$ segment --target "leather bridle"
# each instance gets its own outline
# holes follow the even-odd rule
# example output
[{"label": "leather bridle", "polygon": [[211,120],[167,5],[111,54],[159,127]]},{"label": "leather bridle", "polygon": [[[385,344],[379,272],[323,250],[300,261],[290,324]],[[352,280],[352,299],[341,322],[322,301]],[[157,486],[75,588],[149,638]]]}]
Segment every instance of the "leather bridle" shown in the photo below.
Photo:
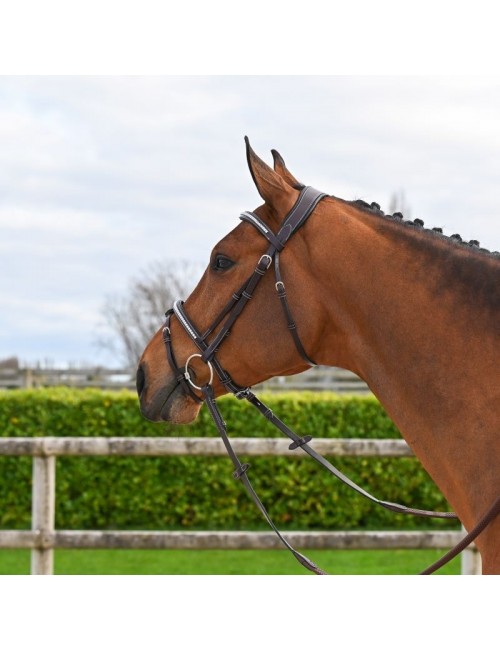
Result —
[{"label": "leather bridle", "polygon": [[[316,365],[306,353],[299,336],[288,302],[285,287],[280,269],[280,255],[289,239],[306,221],[320,200],[327,195],[311,187],[305,187],[301,191],[297,201],[284,220],[278,233],[274,234],[271,230],[255,213],[247,211],[240,214],[240,219],[252,225],[268,242],[268,248],[260,258],[252,274],[234,294],[211,325],[204,333],[200,334],[185,312],[182,301],[177,299],[172,309],[165,313],[167,320],[164,331],[164,338],[170,362],[173,358],[171,345],[165,335],[169,336],[169,324],[172,313],[176,316],[183,327],[200,351],[200,357],[210,368],[214,368],[220,380],[229,392],[236,394],[242,390],[231,378],[218,362],[215,355],[224,338],[228,336],[234,323],[250,300],[259,283],[274,262],[275,280],[275,287],[284,311],[288,328],[299,353],[306,363],[312,366]],[[202,389],[192,383],[186,366],[185,373],[179,374],[176,366],[176,374],[190,393],[193,394],[192,388]],[[220,325],[220,329],[209,343],[208,339]]]},{"label": "leather bridle", "polygon": [[[251,299],[260,281],[269,270],[274,262],[275,288],[283,308],[288,328],[298,352],[305,362],[312,366],[317,365],[306,352],[298,333],[296,324],[293,318],[280,269],[280,254],[288,241],[308,219],[319,202],[328,195],[308,186],[302,188],[296,202],[281,224],[279,231],[275,234],[254,212],[242,212],[240,219],[252,225],[268,242],[267,250],[260,258],[252,274],[232,296],[215,320],[204,333],[200,333],[185,311],[183,301],[177,300],[171,309],[166,312],[166,321],[162,332],[169,364],[178,382],[189,396],[198,403],[205,402],[223,441],[234,468],[233,477],[242,481],[250,496],[281,541],[304,567],[316,574],[326,574],[316,564],[294,549],[278,530],[252,486],[247,475],[249,464],[241,462],[232,447],[227,432],[227,427],[217,406],[212,384],[215,372],[227,391],[233,394],[239,399],[245,399],[291,440],[290,449],[302,449],[322,466],[344,483],[366,498],[390,511],[419,516],[458,519],[454,512],[437,512],[417,509],[378,499],[351,480],[308,444],[312,439],[310,435],[299,436],[285,424],[247,387],[238,386],[217,359],[216,354],[235,322]],[[454,557],[470,544],[500,511],[500,497],[473,530],[441,559],[422,573],[432,573]],[[183,367],[178,365],[172,345],[170,322],[174,315],[199,351],[188,358]],[[197,386],[193,380],[193,372],[189,367],[191,360],[197,356],[207,365],[211,377],[204,386]],[[195,390],[201,391],[203,400],[196,394]]]}]

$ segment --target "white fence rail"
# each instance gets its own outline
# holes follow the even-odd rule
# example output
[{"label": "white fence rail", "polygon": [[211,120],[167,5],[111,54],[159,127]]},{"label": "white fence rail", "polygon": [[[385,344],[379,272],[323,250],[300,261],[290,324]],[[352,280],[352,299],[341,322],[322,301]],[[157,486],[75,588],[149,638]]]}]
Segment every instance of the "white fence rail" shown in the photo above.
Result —
[{"label": "white fence rail", "polygon": [[[120,438],[42,437],[38,438],[0,438],[0,456],[33,456],[32,530],[0,530],[0,548],[31,548],[31,574],[52,574],[54,549],[68,548],[105,549],[275,549],[283,546],[272,532],[249,532],[215,531],[199,532],[171,531],[95,531],[55,530],[55,514],[56,456],[117,456],[226,455],[222,440],[207,438]],[[464,535],[458,531],[364,532],[325,531],[321,532],[287,532],[286,536],[294,546],[310,549],[446,549],[456,544]],[[412,456],[411,452],[404,440],[324,439],[314,439],[314,448],[321,454],[359,456]],[[236,453],[249,456],[266,455],[291,455],[287,440],[264,438],[235,438],[233,442]],[[480,558],[474,545],[462,553],[462,574],[480,574]]]},{"label": "white fence rail", "polygon": [[116,369],[99,367],[79,368],[52,368],[34,367],[22,368],[0,367],[0,389],[30,388],[61,386],[61,385],[80,388],[120,389],[124,388],[135,389],[135,379],[133,370],[120,368]]},{"label": "white fence rail", "polygon": [[[135,390],[135,380],[134,371],[130,369],[114,369],[97,367],[91,368],[69,368],[65,369],[47,368],[9,368],[0,366],[0,389],[48,387],[63,385],[78,388],[86,388],[90,387],[113,390],[125,388]],[[297,375],[286,377],[275,377],[255,387],[256,391],[264,389],[274,391],[293,390],[332,391],[340,393],[367,394],[371,392],[364,382],[354,374],[344,369],[321,366],[317,366]]]}]

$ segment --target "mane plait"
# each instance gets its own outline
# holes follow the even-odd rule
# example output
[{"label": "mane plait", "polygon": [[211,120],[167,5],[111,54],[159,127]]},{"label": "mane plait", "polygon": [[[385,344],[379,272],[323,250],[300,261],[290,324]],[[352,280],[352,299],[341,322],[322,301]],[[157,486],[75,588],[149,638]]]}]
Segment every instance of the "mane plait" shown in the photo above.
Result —
[{"label": "mane plait", "polygon": [[392,214],[387,214],[382,211],[379,204],[375,202],[369,203],[361,199],[349,202],[358,208],[373,214],[401,223],[404,227],[417,228],[436,236],[439,236],[446,240],[495,257],[500,257],[500,252],[496,251],[491,251],[480,246],[480,242],[475,239],[467,241],[462,238],[458,233],[448,236],[443,234],[443,229],[439,227],[425,228],[424,221],[418,218],[413,220],[406,220],[401,212],[396,212]]}]

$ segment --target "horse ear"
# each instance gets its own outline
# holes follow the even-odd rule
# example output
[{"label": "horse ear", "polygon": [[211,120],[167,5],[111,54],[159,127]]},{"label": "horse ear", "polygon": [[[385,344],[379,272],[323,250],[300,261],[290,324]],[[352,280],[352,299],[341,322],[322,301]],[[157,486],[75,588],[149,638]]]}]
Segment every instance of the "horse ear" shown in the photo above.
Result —
[{"label": "horse ear", "polygon": [[290,193],[290,188],[278,174],[257,156],[251,147],[247,135],[245,137],[247,160],[250,172],[259,193],[266,203],[273,206]]},{"label": "horse ear", "polygon": [[274,161],[274,168],[275,172],[279,174],[287,184],[295,188],[296,189],[300,189],[304,187],[291,173],[287,168],[284,161],[282,157],[277,150],[273,149],[271,151]]}]

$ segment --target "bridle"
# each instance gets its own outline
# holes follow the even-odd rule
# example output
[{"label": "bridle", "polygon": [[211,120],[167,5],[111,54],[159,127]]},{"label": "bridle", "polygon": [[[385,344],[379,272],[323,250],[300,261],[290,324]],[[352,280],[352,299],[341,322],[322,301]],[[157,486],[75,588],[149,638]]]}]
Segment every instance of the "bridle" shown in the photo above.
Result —
[{"label": "bridle", "polygon": [[[170,317],[174,314],[200,351],[199,357],[206,363],[212,373],[214,368],[219,378],[228,391],[237,394],[243,389],[235,384],[229,374],[220,366],[215,355],[224,338],[229,335],[232,326],[250,300],[259,283],[274,262],[275,280],[275,287],[283,307],[288,327],[298,352],[305,362],[312,366],[316,365],[306,353],[299,336],[288,302],[285,288],[280,269],[280,255],[290,237],[304,224],[320,200],[327,195],[311,187],[304,187],[301,192],[298,199],[284,220],[276,236],[271,230],[255,213],[247,211],[240,214],[240,219],[252,225],[263,236],[267,239],[269,245],[266,251],[260,258],[254,271],[234,294],[211,325],[203,334],[199,333],[185,312],[182,301],[178,299],[166,314],[167,321],[166,326],[168,333]],[[192,395],[192,387],[201,390],[186,374],[192,355],[186,364],[185,372],[177,376],[184,383]],[[166,341],[169,360],[173,359],[171,344]],[[209,344],[208,339],[222,323],[220,329]]]},{"label": "bridle", "polygon": [[[258,409],[265,418],[291,439],[290,450],[300,448],[345,484],[366,498],[388,510],[399,513],[419,516],[458,519],[454,512],[437,512],[417,509],[378,499],[351,480],[308,444],[312,439],[310,435],[299,436],[285,424],[247,387],[238,386],[217,359],[216,354],[235,322],[251,299],[261,280],[274,262],[275,288],[283,309],[288,328],[298,352],[305,362],[312,366],[316,365],[306,352],[300,338],[288,301],[285,286],[280,269],[280,255],[289,239],[303,226],[319,202],[328,195],[308,186],[302,188],[296,202],[283,221],[276,234],[255,213],[246,211],[240,215],[240,219],[252,225],[268,242],[267,250],[259,259],[254,271],[232,296],[215,320],[204,333],[200,333],[185,311],[183,301],[177,300],[171,309],[166,312],[166,321],[162,332],[169,364],[178,382],[189,396],[198,403],[205,401],[234,467],[233,477],[242,481],[250,496],[281,541],[304,567],[316,574],[323,575],[324,571],[302,554],[295,550],[279,531],[252,486],[247,475],[249,464],[241,462],[232,447],[227,432],[227,427],[218,408],[212,386],[215,372],[227,391],[239,399],[244,399]],[[471,532],[462,539],[460,543],[422,573],[427,574],[432,573],[449,561],[470,544],[500,511],[500,497]],[[183,367],[178,365],[172,345],[170,322],[174,314],[199,351],[188,358]],[[206,384],[200,387],[194,383],[190,363],[193,358],[199,358],[207,365],[210,376]],[[195,389],[202,393],[203,400],[196,394]]]}]

